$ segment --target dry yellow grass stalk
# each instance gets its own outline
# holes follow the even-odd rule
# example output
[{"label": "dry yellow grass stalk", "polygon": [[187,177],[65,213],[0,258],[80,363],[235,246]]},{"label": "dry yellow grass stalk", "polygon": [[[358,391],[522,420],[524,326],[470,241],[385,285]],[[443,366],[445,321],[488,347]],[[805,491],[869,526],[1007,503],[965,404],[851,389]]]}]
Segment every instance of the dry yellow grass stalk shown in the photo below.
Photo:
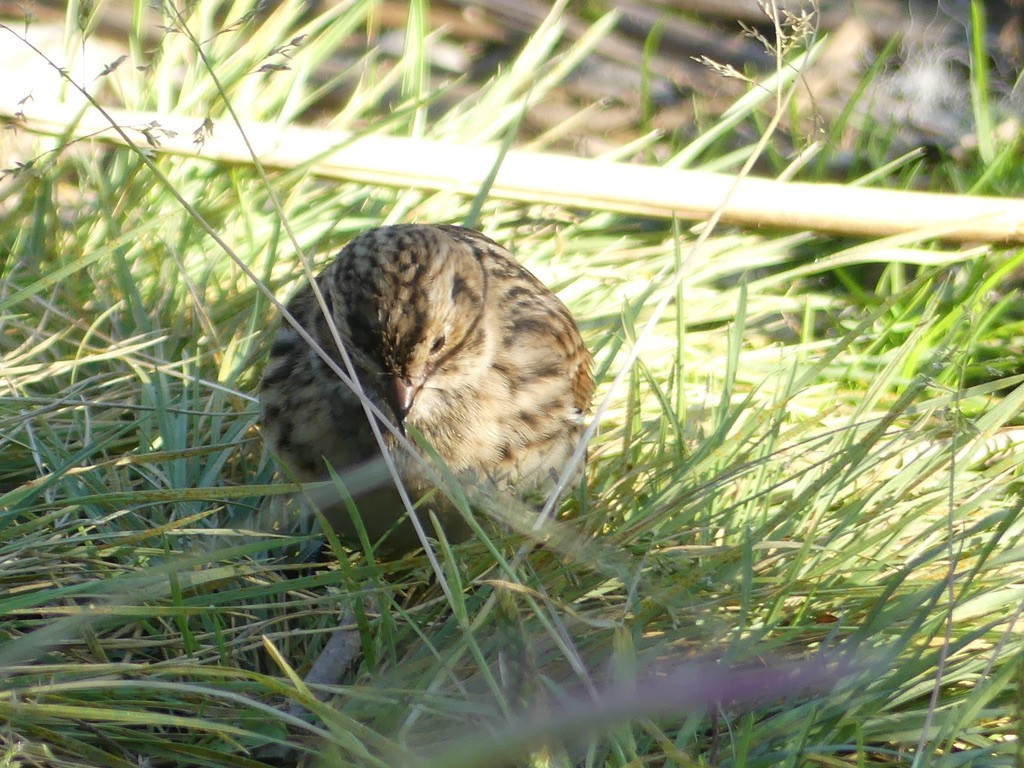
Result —
[{"label": "dry yellow grass stalk", "polygon": [[[722,220],[745,226],[821,231],[867,237],[906,235],[908,241],[936,238],[965,242],[1024,243],[1024,200],[900,191],[831,184],[784,182],[699,171],[671,169],[542,153],[511,150],[505,155],[489,193],[495,197],[531,203],[547,203],[701,221],[722,206]],[[266,168],[289,169],[308,165],[315,174],[328,178],[398,187],[475,194],[485,182],[500,154],[496,146],[474,146],[389,136],[358,136],[315,128],[248,122],[239,127],[221,119],[199,146],[193,138],[204,122],[201,118],[110,109],[108,113],[135,144],[148,147],[147,136],[159,139],[154,150],[220,162],[253,164],[253,153]],[[18,107],[0,104],[0,115],[15,117],[21,127],[32,132],[125,144],[126,138],[111,127],[106,117],[90,108],[83,115],[63,104],[29,102]]]}]

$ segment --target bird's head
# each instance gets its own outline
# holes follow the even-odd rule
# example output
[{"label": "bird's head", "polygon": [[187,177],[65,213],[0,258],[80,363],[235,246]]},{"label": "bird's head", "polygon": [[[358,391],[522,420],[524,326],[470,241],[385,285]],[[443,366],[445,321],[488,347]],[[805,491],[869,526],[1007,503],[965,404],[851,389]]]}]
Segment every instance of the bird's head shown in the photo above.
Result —
[{"label": "bird's head", "polygon": [[455,228],[397,226],[371,231],[353,240],[340,254],[330,287],[340,327],[346,328],[351,349],[376,392],[390,406],[398,425],[436,406],[438,399],[459,391],[479,380],[490,365],[494,342],[489,331],[487,304],[487,275],[480,250],[473,247],[477,234]]}]

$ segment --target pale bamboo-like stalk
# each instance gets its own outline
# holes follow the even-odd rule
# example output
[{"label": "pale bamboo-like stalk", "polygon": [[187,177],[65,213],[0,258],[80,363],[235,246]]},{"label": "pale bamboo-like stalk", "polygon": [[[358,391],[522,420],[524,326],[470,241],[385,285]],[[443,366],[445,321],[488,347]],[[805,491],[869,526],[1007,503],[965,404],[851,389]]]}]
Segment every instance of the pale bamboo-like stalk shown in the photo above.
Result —
[{"label": "pale bamboo-like stalk", "polygon": [[[673,169],[544,153],[508,150],[488,192],[494,197],[530,203],[540,203],[701,221],[723,206],[722,221],[746,226],[819,231],[866,237],[906,235],[909,241],[932,239],[966,242],[1024,243],[1024,201],[1016,199],[902,191],[834,184],[785,182],[701,171]],[[106,112],[137,144],[157,151],[224,163],[251,164],[253,160],[242,134],[264,167],[286,170],[308,165],[314,174],[327,178],[387,186],[475,194],[485,183],[501,153],[492,145],[471,145],[389,136],[352,134],[300,126],[245,122],[240,127],[225,120],[217,121],[201,145],[193,140],[203,118],[112,109]],[[124,144],[126,139],[112,128],[106,117],[91,108],[83,114],[63,104],[29,102],[17,108],[17,125],[36,133]],[[14,118],[15,110],[0,103],[0,113]],[[159,142],[151,147],[148,136]]]}]

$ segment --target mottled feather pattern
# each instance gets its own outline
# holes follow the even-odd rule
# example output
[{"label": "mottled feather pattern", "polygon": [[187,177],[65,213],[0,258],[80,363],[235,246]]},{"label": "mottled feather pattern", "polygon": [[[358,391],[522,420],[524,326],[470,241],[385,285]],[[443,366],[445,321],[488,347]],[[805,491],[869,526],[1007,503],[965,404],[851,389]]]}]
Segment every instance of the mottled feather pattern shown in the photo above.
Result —
[{"label": "mottled feather pattern", "polygon": [[[452,225],[397,225],[367,231],[350,242],[316,280],[327,309],[369,399],[402,430],[413,428],[422,435],[457,477],[468,484],[489,483],[523,497],[549,491],[578,444],[593,391],[591,361],[572,316],[562,302],[499,245],[478,232]],[[329,465],[340,472],[379,457],[379,449],[359,399],[309,344],[286,322],[277,333],[260,387],[264,436],[273,451],[303,479],[327,479]],[[287,309],[326,353],[345,370],[331,327],[309,285],[288,302]],[[371,536],[383,534],[404,512],[393,487],[356,499]],[[391,432],[382,429],[403,481],[415,499],[432,486],[420,463],[401,449]],[[347,512],[325,508],[329,520],[342,533],[349,533]],[[406,537],[391,547],[404,550],[417,542]],[[443,502],[434,510],[444,516]]]}]

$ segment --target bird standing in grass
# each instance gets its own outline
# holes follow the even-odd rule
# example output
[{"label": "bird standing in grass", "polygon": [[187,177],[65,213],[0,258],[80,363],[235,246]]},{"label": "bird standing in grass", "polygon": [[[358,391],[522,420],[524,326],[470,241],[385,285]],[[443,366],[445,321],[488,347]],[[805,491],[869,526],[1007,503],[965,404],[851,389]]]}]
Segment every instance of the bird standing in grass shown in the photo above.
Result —
[{"label": "bird standing in grass", "polygon": [[[263,429],[270,447],[302,480],[330,479],[331,468],[341,474],[380,459],[381,447],[370,425],[366,409],[353,389],[324,361],[323,354],[347,370],[338,342],[345,348],[367,398],[396,429],[380,428],[384,443],[413,502],[437,486],[429,455],[434,451],[462,485],[532,499],[550,492],[578,444],[593,391],[590,356],[567,307],[504,248],[473,229],[440,225],[396,225],[370,230],[353,239],[316,279],[323,307],[309,284],[292,297],[286,308],[316,344],[312,345],[285,321],[277,333],[260,387]],[[355,502],[372,541],[388,533],[386,547],[397,554],[420,545],[407,519],[395,486],[389,480],[357,494]],[[450,539],[463,538],[468,531],[461,516],[440,493],[428,501]],[[355,532],[345,505],[338,500],[322,505],[322,511],[341,536],[352,539]]]}]

